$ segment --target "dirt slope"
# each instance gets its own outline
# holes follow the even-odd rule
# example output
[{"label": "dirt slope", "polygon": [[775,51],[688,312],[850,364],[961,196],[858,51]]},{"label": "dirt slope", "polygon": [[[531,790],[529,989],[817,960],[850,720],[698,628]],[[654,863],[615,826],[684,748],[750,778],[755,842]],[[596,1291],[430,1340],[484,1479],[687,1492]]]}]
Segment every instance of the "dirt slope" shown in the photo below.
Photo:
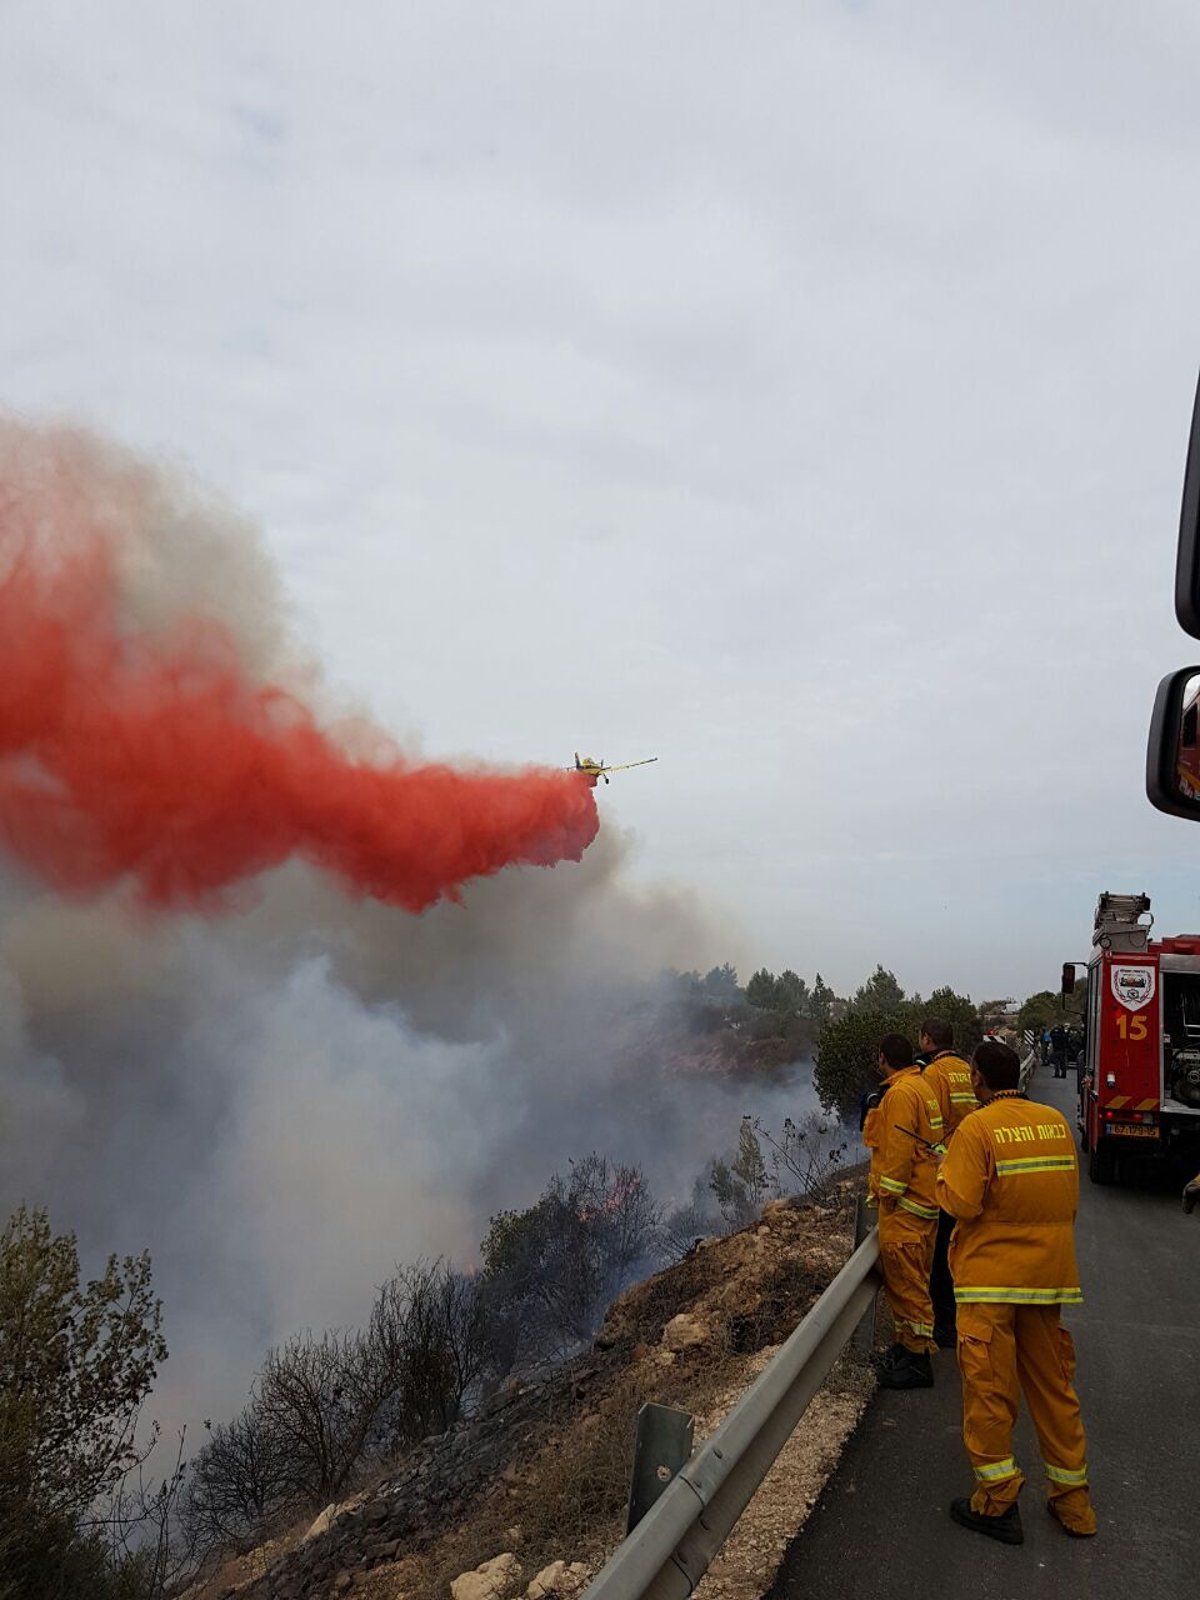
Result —
[{"label": "dirt slope", "polygon": [[[813,1209],[774,1201],[761,1222],[730,1237],[703,1241],[685,1260],[626,1291],[612,1306],[591,1352],[538,1383],[509,1385],[476,1415],[440,1437],[426,1441],[399,1467],[325,1520],[325,1528],[305,1539],[306,1527],[228,1566],[189,1592],[189,1600],[300,1600],[348,1593],[366,1600],[450,1600],[450,1582],[500,1554],[516,1557],[460,1591],[459,1600],[504,1600],[520,1594],[547,1564],[560,1559],[596,1570],[622,1534],[635,1415],[650,1400],[694,1413],[697,1440],[712,1430],[843,1264],[851,1248],[852,1182],[845,1179],[830,1206]],[[749,1600],[766,1589],[784,1550],[835,1462],[874,1381],[849,1355],[832,1374],[700,1590],[721,1600]]]}]

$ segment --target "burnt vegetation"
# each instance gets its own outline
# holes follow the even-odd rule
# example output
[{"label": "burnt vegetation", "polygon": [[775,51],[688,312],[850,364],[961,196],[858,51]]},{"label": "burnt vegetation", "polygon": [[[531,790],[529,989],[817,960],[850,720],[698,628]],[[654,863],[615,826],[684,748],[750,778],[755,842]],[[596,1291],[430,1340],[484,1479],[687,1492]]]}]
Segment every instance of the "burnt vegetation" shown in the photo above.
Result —
[{"label": "burnt vegetation", "polygon": [[[746,1118],[728,1155],[713,1159],[696,1182],[694,1203],[664,1216],[641,1170],[594,1153],[553,1175],[533,1206],[494,1215],[480,1247],[480,1270],[465,1275],[443,1259],[402,1268],[380,1288],[366,1328],[297,1336],[268,1354],[245,1408],[232,1422],[214,1427],[192,1464],[182,1499],[181,1523],[194,1554],[249,1547],[295,1520],[345,1496],[491,1400],[510,1378],[542,1375],[580,1353],[595,1338],[607,1309],[626,1285],[692,1252],[698,1239],[740,1227],[780,1193],[819,1199],[836,1173],[841,1148],[831,1144],[824,1158],[790,1165],[780,1156],[805,1135],[791,1123],[776,1137]],[[757,1326],[737,1329],[738,1348],[753,1348],[765,1337]],[[823,1123],[810,1129],[815,1149],[828,1129]]]},{"label": "burnt vegetation", "polygon": [[[148,1483],[143,1469],[157,1435],[142,1413],[166,1350],[148,1256],[109,1260],[99,1278],[84,1284],[73,1236],[54,1236],[46,1213],[19,1209],[0,1236],[0,1600],[156,1600],[221,1552],[248,1549],[369,1483],[461,1422],[486,1413],[514,1378],[542,1378],[592,1345],[608,1309],[627,1286],[674,1262],[703,1277],[710,1264],[698,1241],[743,1228],[780,1196],[818,1206],[830,1197],[855,1142],[842,1118],[871,1081],[878,1037],[897,1026],[914,1035],[920,1016],[932,1011],[952,1022],[962,1049],[970,1048],[988,1024],[987,1010],[948,989],[910,997],[882,967],[848,999],[840,999],[819,975],[811,984],[793,972],[756,972],[743,988],[727,966],[660,979],[657,998],[671,1028],[714,1052],[731,1074],[764,1074],[815,1053],[814,1084],[826,1112],[772,1124],[748,1115],[734,1126],[732,1144],[700,1168],[686,1202],[662,1208],[641,1169],[593,1152],[552,1175],[533,1205],[493,1215],[471,1273],[441,1258],[402,1265],[379,1287],[365,1327],[297,1332],[267,1352],[242,1409],[228,1421],[209,1422],[190,1460],[182,1437],[166,1475]],[[751,1315],[729,1314],[728,1350],[744,1354],[784,1335],[803,1286],[786,1277],[765,1286]],[[637,1303],[658,1316],[653,1278]]]}]

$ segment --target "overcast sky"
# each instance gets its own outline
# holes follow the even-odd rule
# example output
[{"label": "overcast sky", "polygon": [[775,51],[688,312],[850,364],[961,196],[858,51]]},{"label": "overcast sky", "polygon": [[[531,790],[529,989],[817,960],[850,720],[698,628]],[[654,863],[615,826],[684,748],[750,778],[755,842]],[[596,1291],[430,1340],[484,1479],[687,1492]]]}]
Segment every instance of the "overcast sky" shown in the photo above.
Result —
[{"label": "overcast sky", "polygon": [[1187,0],[1007,3],[527,3],[265,0],[5,0],[0,11],[0,406],[36,419],[66,414],[190,463],[265,527],[303,633],[339,688],[430,753],[564,763],[576,748],[615,760],[661,757],[601,792],[606,822],[636,831],[640,877],[694,886],[728,915],[730,956],[854,984],[881,960],[911,989],[949,981],[981,997],[1049,986],[1064,955],[1084,956],[1098,889],[1148,889],[1163,927],[1200,928],[1200,832],[1151,812],[1142,792],[1146,721],[1157,676],[1200,655],[1172,620],[1173,553],[1188,422],[1200,355],[1199,10]]}]

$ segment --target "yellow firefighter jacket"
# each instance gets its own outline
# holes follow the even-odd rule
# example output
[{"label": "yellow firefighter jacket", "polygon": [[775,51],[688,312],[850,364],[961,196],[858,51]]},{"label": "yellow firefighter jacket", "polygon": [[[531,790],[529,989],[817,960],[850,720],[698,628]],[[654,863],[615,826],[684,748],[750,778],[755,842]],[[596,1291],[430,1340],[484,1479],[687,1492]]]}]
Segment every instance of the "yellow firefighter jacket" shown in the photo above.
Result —
[{"label": "yellow firefighter jacket", "polygon": [[924,1067],[923,1076],[938,1098],[947,1140],[967,1115],[976,1109],[978,1102],[971,1086],[971,1073],[969,1064],[949,1049],[939,1053]]},{"label": "yellow firefighter jacket", "polygon": [[920,1067],[914,1066],[889,1075],[880,1103],[869,1112],[864,1127],[864,1142],[872,1150],[867,1192],[884,1204],[893,1203],[919,1217],[933,1219],[939,1214],[934,1188],[937,1168],[934,1146],[940,1148],[943,1137],[943,1120],[936,1096],[924,1083]]},{"label": "yellow firefighter jacket", "polygon": [[1074,1223],[1078,1199],[1078,1172],[1071,1131],[1063,1114],[1048,1106],[1027,1101],[1016,1090],[1002,1091],[963,1121],[953,1139],[936,1179],[937,1204],[957,1218],[948,1256],[957,1302],[1032,1305],[1079,1303],[1082,1299],[1074,1243]]}]

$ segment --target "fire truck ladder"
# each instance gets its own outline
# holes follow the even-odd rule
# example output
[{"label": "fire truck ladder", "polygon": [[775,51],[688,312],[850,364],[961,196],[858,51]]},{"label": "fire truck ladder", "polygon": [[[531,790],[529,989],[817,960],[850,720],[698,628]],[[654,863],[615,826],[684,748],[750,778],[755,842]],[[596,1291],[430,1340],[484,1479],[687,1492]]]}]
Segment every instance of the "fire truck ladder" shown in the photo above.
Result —
[{"label": "fire truck ladder", "polygon": [[1144,894],[1117,894],[1105,892],[1099,896],[1094,919],[1093,946],[1116,953],[1138,953],[1146,951],[1149,934],[1153,924],[1153,917],[1150,913],[1150,898]]}]

